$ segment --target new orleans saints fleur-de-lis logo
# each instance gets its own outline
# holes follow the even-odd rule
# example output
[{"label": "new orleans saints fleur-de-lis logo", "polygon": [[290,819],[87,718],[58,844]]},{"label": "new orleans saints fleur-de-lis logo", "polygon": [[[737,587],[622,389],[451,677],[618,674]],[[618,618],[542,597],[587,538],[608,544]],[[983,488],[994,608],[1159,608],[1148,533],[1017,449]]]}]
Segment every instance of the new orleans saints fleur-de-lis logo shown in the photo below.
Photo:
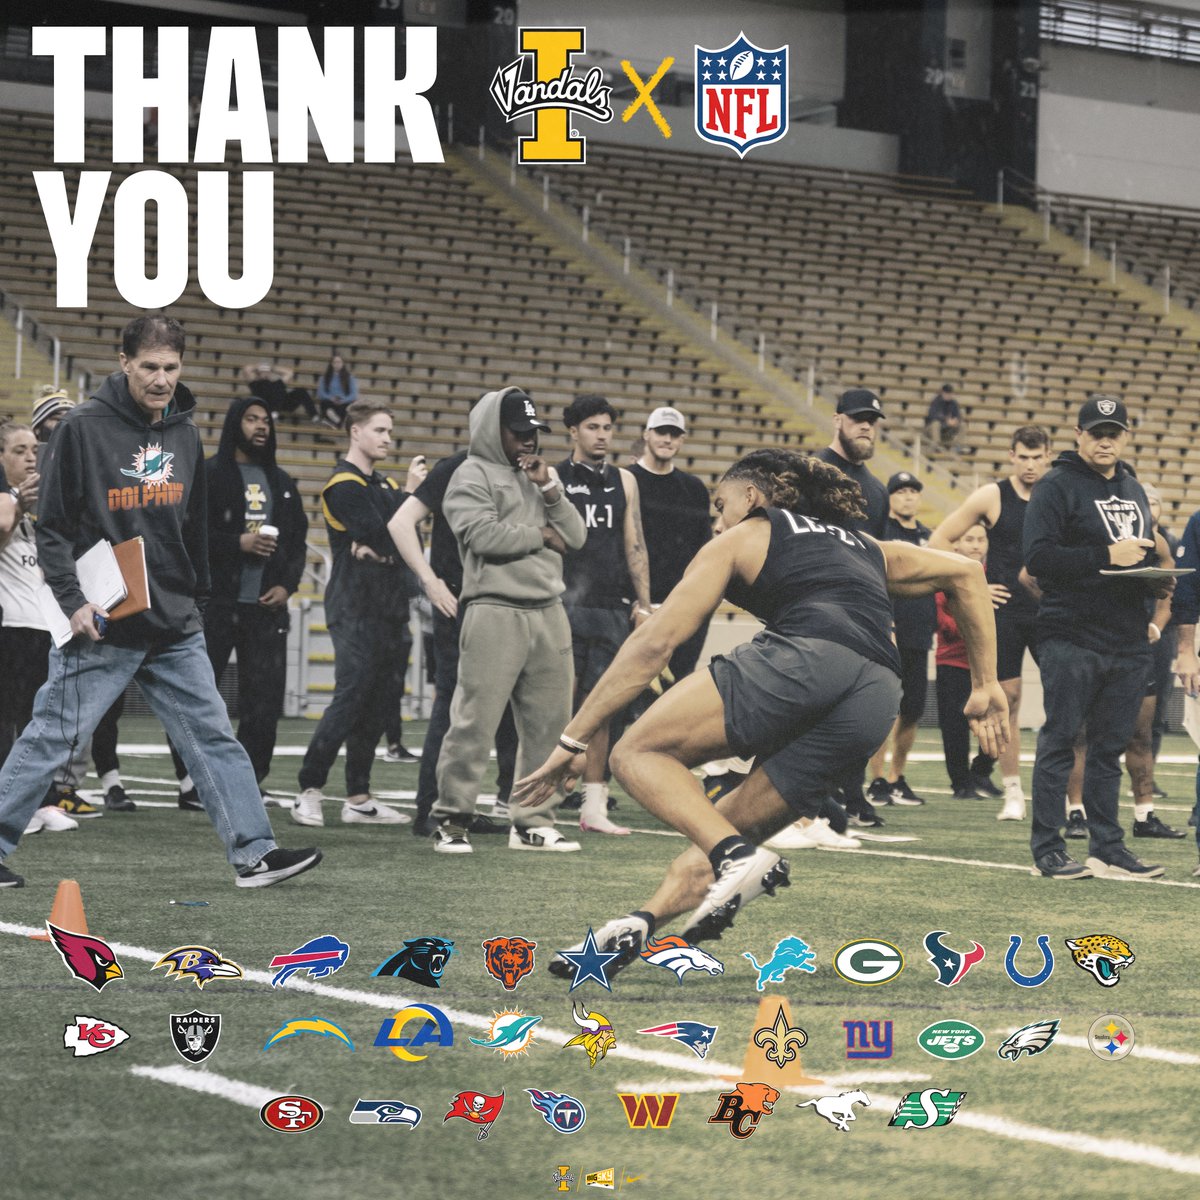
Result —
[{"label": "new orleans saints fleur-de-lis logo", "polygon": [[775,1020],[770,1027],[761,1027],[754,1034],[754,1044],[765,1049],[765,1057],[782,1068],[797,1058],[800,1050],[806,1045],[808,1038],[806,1033],[802,1028],[790,1026],[784,1014],[783,1005],[779,1006]]}]

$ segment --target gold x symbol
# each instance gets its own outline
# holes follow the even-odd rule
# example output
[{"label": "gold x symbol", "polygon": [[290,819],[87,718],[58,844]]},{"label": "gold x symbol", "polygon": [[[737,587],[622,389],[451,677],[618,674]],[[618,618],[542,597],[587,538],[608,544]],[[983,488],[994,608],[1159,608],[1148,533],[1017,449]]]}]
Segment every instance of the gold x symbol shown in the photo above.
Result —
[{"label": "gold x symbol", "polygon": [[671,129],[650,95],[665,73],[673,66],[674,57],[667,57],[662,61],[654,74],[647,83],[643,83],[637,72],[628,60],[622,60],[621,65],[627,76],[638,90],[637,98],[622,112],[622,121],[627,123],[643,104],[664,138],[669,139],[672,135]]}]

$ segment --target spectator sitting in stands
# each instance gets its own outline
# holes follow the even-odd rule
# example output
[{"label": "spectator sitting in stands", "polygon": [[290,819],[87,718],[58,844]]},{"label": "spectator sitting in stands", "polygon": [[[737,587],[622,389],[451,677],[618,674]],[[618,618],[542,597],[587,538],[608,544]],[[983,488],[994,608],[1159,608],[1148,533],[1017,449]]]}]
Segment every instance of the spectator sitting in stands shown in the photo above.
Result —
[{"label": "spectator sitting in stands", "polygon": [[953,384],[945,383],[931,401],[926,418],[925,435],[928,441],[937,444],[944,450],[957,449],[954,444],[962,428],[962,417],[960,407],[953,394]]},{"label": "spectator sitting in stands", "polygon": [[325,371],[318,384],[317,399],[320,405],[320,418],[335,428],[343,428],[346,409],[358,399],[358,387],[356,379],[347,366],[342,355],[335,350]]},{"label": "spectator sitting in stands", "polygon": [[273,420],[277,420],[281,414],[289,414],[302,407],[314,423],[320,423],[315,404],[309,392],[303,388],[289,388],[293,375],[290,368],[275,365],[269,359],[243,366],[240,374],[254,396],[263,402],[271,414]]}]

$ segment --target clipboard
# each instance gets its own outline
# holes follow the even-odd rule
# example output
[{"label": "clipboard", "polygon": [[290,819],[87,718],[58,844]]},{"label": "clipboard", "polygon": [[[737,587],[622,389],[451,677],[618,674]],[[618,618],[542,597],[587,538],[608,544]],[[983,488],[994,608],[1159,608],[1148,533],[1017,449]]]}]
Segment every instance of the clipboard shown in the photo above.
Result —
[{"label": "clipboard", "polygon": [[113,553],[126,586],[126,597],[108,612],[110,620],[119,620],[146,611],[150,608],[149,586],[144,537],[138,536],[113,546]]}]

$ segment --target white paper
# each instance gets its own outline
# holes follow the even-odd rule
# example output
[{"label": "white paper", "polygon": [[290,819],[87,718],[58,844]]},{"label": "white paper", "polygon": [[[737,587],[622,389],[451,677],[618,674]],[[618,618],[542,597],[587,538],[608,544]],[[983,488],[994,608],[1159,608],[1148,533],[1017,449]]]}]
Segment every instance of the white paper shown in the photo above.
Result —
[{"label": "white paper", "polygon": [[[75,561],[81,590],[88,601],[108,611],[125,599],[127,590],[110,541],[102,539]],[[71,630],[69,617],[64,614],[51,588],[44,580],[37,592],[38,602],[55,646],[61,649],[74,636]]]}]

